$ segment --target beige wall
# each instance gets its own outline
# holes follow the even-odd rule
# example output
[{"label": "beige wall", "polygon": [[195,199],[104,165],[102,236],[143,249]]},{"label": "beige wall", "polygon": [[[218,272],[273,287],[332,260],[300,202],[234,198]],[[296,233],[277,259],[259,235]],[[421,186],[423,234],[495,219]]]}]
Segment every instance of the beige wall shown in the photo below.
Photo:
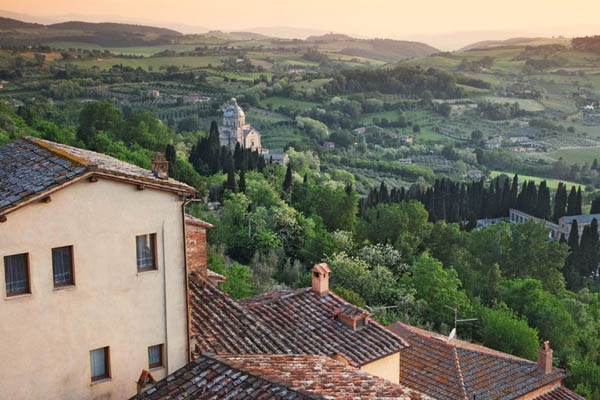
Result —
[{"label": "beige wall", "polygon": [[360,367],[360,370],[371,374],[388,380],[394,383],[399,383],[400,369],[400,363],[399,352],[395,353]]},{"label": "beige wall", "polygon": [[[137,191],[136,186],[104,179],[94,183],[84,181],[73,184],[53,194],[51,203],[34,203],[8,215],[8,220],[0,225],[0,353],[0,399],[51,399],[124,399],[136,394],[136,382],[142,370],[148,367],[147,346],[165,343],[169,367],[151,372],[157,380],[187,363],[186,309],[181,200],[173,193],[149,189]],[[32,294],[14,298],[6,298],[3,256],[29,252]],[[73,244],[76,287],[53,291],[51,248]],[[137,274],[135,235],[157,233],[158,270]],[[110,345],[111,370],[112,380],[91,385],[89,350]],[[166,278],[168,343],[165,336],[164,269],[166,260]]]}]

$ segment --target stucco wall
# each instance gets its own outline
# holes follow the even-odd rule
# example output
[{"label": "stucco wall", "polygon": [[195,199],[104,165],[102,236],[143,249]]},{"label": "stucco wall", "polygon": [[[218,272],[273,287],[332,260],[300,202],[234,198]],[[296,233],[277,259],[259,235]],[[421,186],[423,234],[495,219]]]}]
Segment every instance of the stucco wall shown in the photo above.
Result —
[{"label": "stucco wall", "polygon": [[[151,372],[158,380],[187,362],[185,278],[181,200],[172,193],[150,189],[136,190],[136,186],[103,179],[93,183],[86,181],[73,184],[53,194],[51,203],[34,203],[8,215],[8,220],[0,225],[0,353],[0,398],[15,399],[43,398],[80,399],[124,399],[136,394],[136,381],[143,369],[148,367],[147,346],[164,343],[169,367]],[[14,298],[6,298],[3,256],[29,252],[32,294]],[[51,248],[73,245],[75,280],[75,287],[58,290],[53,289]],[[157,270],[137,274],[135,235],[157,233]],[[91,385],[89,350],[110,345],[111,380]],[[163,275],[166,264],[166,279],[168,342],[165,336],[165,291]]]},{"label": "stucco wall", "polygon": [[371,374],[388,380],[395,383],[399,383],[400,369],[400,363],[399,352],[395,353],[365,365],[359,369],[363,371]]}]

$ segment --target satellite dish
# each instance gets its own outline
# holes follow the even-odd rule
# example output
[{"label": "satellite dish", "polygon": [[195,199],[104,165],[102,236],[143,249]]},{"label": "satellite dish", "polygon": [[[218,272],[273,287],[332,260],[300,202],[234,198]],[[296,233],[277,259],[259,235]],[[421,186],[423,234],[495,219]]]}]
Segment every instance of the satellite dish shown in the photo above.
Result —
[{"label": "satellite dish", "polygon": [[450,342],[455,338],[456,334],[456,328],[453,328],[448,338],[448,342]]}]

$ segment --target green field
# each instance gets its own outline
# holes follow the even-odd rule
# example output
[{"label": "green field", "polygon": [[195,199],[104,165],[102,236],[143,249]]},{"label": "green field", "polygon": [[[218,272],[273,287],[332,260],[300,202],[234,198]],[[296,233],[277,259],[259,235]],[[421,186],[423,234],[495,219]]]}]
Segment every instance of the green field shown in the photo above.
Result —
[{"label": "green field", "polygon": [[360,123],[365,124],[372,124],[374,118],[378,118],[381,119],[385,118],[389,121],[394,121],[398,120],[399,116],[398,112],[396,111],[383,111],[385,112],[369,113],[361,115],[360,119]]},{"label": "green field", "polygon": [[192,51],[199,46],[192,44],[185,44],[163,45],[150,46],[116,47],[104,47],[96,44],[79,42],[58,41],[48,43],[52,48],[56,48],[66,50],[74,48],[74,49],[91,50],[98,50],[103,51],[107,50],[114,54],[118,54],[142,56],[149,56],[167,50],[173,50],[179,52],[188,51]]},{"label": "green field", "polygon": [[532,99],[523,99],[507,97],[491,96],[486,96],[481,99],[495,103],[499,103],[501,104],[508,103],[512,104],[517,102],[522,110],[535,112],[536,111],[543,111],[544,107],[541,103],[536,100]]},{"label": "green field", "polygon": [[283,105],[284,106],[295,106],[302,110],[308,109],[318,105],[318,103],[307,101],[298,100],[280,97],[270,97],[260,101],[260,106],[267,107],[268,105],[272,105],[272,109],[275,110],[279,107]]},{"label": "green field", "polygon": [[[566,184],[569,188],[574,185],[577,186],[586,186],[579,183],[568,181],[553,179],[544,178],[524,175],[518,174],[520,184],[525,181],[533,181],[537,184],[545,180],[547,185],[551,189],[557,189],[559,183]],[[499,175],[504,174],[508,176],[512,179],[515,173],[503,171],[491,171],[490,176],[492,179]]]},{"label": "green field", "polygon": [[205,68],[211,66],[219,66],[226,57],[214,56],[203,56],[201,57],[150,57],[130,59],[131,58],[113,58],[81,61],[77,60],[71,61],[75,65],[88,68],[97,67],[101,69],[108,69],[115,65],[120,64],[134,68],[141,68],[147,70],[151,66],[153,70],[158,71],[160,67],[175,66],[182,68]]},{"label": "green field", "polygon": [[550,157],[557,159],[562,158],[565,162],[569,164],[586,162],[591,164],[595,158],[600,160],[600,147],[595,148],[569,149],[558,150],[549,154]]}]

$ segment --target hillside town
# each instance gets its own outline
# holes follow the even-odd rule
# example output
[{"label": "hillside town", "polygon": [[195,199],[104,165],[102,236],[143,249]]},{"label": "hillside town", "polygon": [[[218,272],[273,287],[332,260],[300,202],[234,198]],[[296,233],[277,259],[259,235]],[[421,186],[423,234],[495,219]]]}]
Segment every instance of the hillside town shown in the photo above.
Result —
[{"label": "hillside town", "polygon": [[24,137],[0,148],[0,234],[4,268],[0,281],[5,291],[0,321],[15,321],[1,324],[0,352],[9,362],[0,367],[2,398],[33,398],[195,399],[206,398],[338,399],[540,399],[545,400],[584,399],[561,384],[569,373],[554,366],[551,344],[545,340],[538,352],[537,363],[455,338],[456,330],[448,337],[397,321],[386,327],[377,322],[369,311],[353,305],[330,290],[331,270],[325,262],[312,267],[312,285],[306,288],[278,290],[236,301],[218,287],[228,279],[208,269],[206,235],[215,226],[187,214],[186,209],[196,196],[194,188],[168,177],[168,163],[160,153],[153,158],[151,171],[97,153],[31,137]]}]

